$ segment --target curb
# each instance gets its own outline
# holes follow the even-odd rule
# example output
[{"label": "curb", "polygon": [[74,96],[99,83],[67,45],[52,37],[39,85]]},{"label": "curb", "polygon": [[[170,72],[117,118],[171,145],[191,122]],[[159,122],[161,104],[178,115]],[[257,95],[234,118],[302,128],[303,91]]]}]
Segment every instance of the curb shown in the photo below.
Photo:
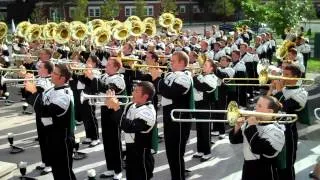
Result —
[{"label": "curb", "polygon": [[17,164],[13,163],[11,163],[0,161],[0,179],[8,179],[12,178],[14,174],[13,172],[17,169],[18,169],[17,166]]}]

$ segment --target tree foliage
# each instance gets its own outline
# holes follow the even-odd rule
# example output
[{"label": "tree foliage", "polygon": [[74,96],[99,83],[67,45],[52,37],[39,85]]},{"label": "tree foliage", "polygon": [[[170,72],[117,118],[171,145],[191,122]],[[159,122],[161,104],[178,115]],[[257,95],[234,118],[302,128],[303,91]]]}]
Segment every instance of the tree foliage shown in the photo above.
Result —
[{"label": "tree foliage", "polygon": [[136,10],[135,15],[141,18],[143,18],[145,15],[145,7],[146,5],[145,0],[135,0],[135,2]]},{"label": "tree foliage", "polygon": [[214,13],[219,14],[219,15],[230,16],[234,14],[235,10],[234,4],[230,1],[232,0],[217,0],[213,5]]},{"label": "tree foliage", "polygon": [[101,7],[101,15],[102,19],[111,20],[118,16],[119,15],[120,7],[120,6],[117,0],[107,0],[109,1],[105,1],[103,5]]},{"label": "tree foliage", "polygon": [[264,2],[257,0],[248,0],[241,2],[241,6],[246,16],[250,21],[268,24],[267,25],[271,28],[279,35],[283,33],[285,28],[290,27],[295,28],[300,22],[310,18],[315,17],[315,10],[314,6],[310,0],[271,0]]},{"label": "tree foliage", "polygon": [[88,3],[88,0],[75,0],[76,7],[75,10],[76,13],[74,15],[73,20],[85,22],[87,17],[86,15]]},{"label": "tree foliage", "polygon": [[177,9],[176,0],[162,0],[162,4],[161,5],[163,14],[165,12],[170,12],[175,14],[177,13]]},{"label": "tree foliage", "polygon": [[45,23],[48,17],[47,18],[46,13],[42,7],[38,6],[34,8],[32,13],[31,14],[30,18],[32,23],[35,23],[40,24]]}]

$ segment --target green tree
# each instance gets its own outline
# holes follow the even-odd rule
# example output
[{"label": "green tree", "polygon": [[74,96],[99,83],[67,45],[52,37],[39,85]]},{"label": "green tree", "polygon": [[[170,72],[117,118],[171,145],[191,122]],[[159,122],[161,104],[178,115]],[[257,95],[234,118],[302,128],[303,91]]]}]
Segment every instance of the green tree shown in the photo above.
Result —
[{"label": "green tree", "polygon": [[303,20],[309,19],[315,16],[315,9],[313,4],[311,0],[270,0],[266,2],[262,2],[259,0],[248,0],[246,1],[242,1],[241,6],[247,18],[251,21],[262,23],[265,23],[271,28],[279,35],[283,33],[285,28],[289,27],[294,28]]},{"label": "green tree", "polygon": [[136,9],[135,11],[135,15],[141,18],[142,18],[146,15],[145,10],[146,10],[145,7],[146,5],[145,0],[135,0],[135,5]]},{"label": "green tree", "polygon": [[170,12],[175,14],[177,13],[177,9],[176,0],[162,0],[161,4],[162,12]]},{"label": "green tree", "polygon": [[75,0],[75,4],[77,5],[75,9],[76,14],[75,12],[73,19],[74,20],[85,22],[86,20],[87,15],[86,17],[86,15],[88,3],[88,0]]},{"label": "green tree", "polygon": [[221,15],[228,16],[230,16],[234,14],[235,10],[234,4],[229,0],[219,0],[215,1],[215,3],[212,3],[212,8],[214,9],[214,13]]},{"label": "green tree", "polygon": [[102,19],[111,20],[118,16],[119,15],[120,7],[120,6],[117,0],[105,0],[103,5],[102,5],[100,9],[101,9],[101,17]]},{"label": "green tree", "polygon": [[32,13],[30,17],[32,23],[36,23],[38,24],[45,23],[48,17],[46,15],[46,13],[45,13],[43,8],[39,6],[38,6],[34,8]]}]

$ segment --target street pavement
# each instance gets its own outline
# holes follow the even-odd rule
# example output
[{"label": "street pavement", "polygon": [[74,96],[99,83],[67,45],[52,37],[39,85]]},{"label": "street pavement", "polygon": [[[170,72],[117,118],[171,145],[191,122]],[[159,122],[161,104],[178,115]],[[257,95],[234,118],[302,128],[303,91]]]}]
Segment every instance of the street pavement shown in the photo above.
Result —
[{"label": "street pavement", "polygon": [[[24,102],[19,101],[21,97],[17,88],[9,88],[11,93],[10,99],[17,102],[9,106],[5,106],[4,102],[0,102],[0,161],[8,162],[17,164],[21,161],[28,161],[27,175],[42,180],[49,180],[53,179],[51,174],[41,176],[39,171],[34,168],[41,163],[41,159],[38,142],[34,140],[37,136],[34,114],[30,115],[22,114],[22,106]],[[187,146],[185,155],[186,167],[192,171],[188,179],[211,180],[236,180],[241,179],[241,172],[243,160],[242,145],[232,145],[227,138],[220,140],[214,137],[215,143],[211,146],[213,158],[206,162],[200,162],[199,159],[193,159],[192,156],[196,151],[196,132],[192,129]],[[298,124],[299,133],[299,137],[297,159],[295,166],[297,180],[301,180],[308,179],[308,173],[312,169],[316,159],[320,154],[320,121],[314,121],[311,126]],[[102,143],[96,147],[90,148],[86,145],[80,145],[80,151],[88,154],[87,158],[80,160],[74,160],[73,165],[73,169],[76,175],[77,179],[82,180],[87,178],[87,170],[91,169],[95,169],[99,180],[99,174],[106,170],[105,160]],[[166,180],[170,179],[170,173],[165,151],[164,142],[160,142],[158,154],[154,155],[155,160],[154,179],[159,180]],[[308,77],[316,78],[316,83],[313,87],[308,87],[309,95],[308,107],[310,119],[315,119],[313,113],[314,108],[319,107],[320,93],[320,76],[317,74],[308,74]],[[7,137],[9,132],[14,133],[14,144],[25,148],[24,152],[17,154],[9,154],[10,149]],[[83,125],[77,127],[76,136],[83,139],[85,136]],[[161,134],[163,132],[161,111],[158,116],[159,125]],[[18,179],[20,174],[17,168],[13,173],[12,179]],[[100,113],[98,109],[96,113],[100,124]],[[27,111],[32,111],[32,107],[28,107]]]}]

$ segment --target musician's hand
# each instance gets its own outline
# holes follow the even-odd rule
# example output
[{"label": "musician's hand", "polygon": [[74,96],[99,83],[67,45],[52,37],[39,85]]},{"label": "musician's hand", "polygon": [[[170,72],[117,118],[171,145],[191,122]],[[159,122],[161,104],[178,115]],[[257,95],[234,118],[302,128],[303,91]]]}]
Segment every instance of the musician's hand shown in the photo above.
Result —
[{"label": "musician's hand", "polygon": [[274,80],[275,89],[279,92],[283,90],[282,89],[284,88],[284,81],[282,80]]},{"label": "musician's hand", "polygon": [[245,121],[245,117],[241,117],[239,118],[238,118],[235,124],[235,127],[234,132],[237,133],[240,129],[242,125],[243,125]]},{"label": "musician's hand", "polygon": [[257,125],[258,123],[258,121],[256,117],[255,116],[251,116],[247,118],[248,125]]},{"label": "musician's hand", "polygon": [[118,99],[116,98],[115,97],[115,92],[112,90],[108,90],[106,93],[107,96],[110,96],[106,98],[105,103],[105,105],[110,109],[114,109],[112,110],[116,111],[120,109],[120,103]]},{"label": "musician's hand", "polygon": [[[37,89],[35,83],[31,81],[24,81],[25,90],[33,94],[37,92]],[[25,79],[33,79],[34,77],[33,75],[28,73],[27,75],[26,73]]]}]

